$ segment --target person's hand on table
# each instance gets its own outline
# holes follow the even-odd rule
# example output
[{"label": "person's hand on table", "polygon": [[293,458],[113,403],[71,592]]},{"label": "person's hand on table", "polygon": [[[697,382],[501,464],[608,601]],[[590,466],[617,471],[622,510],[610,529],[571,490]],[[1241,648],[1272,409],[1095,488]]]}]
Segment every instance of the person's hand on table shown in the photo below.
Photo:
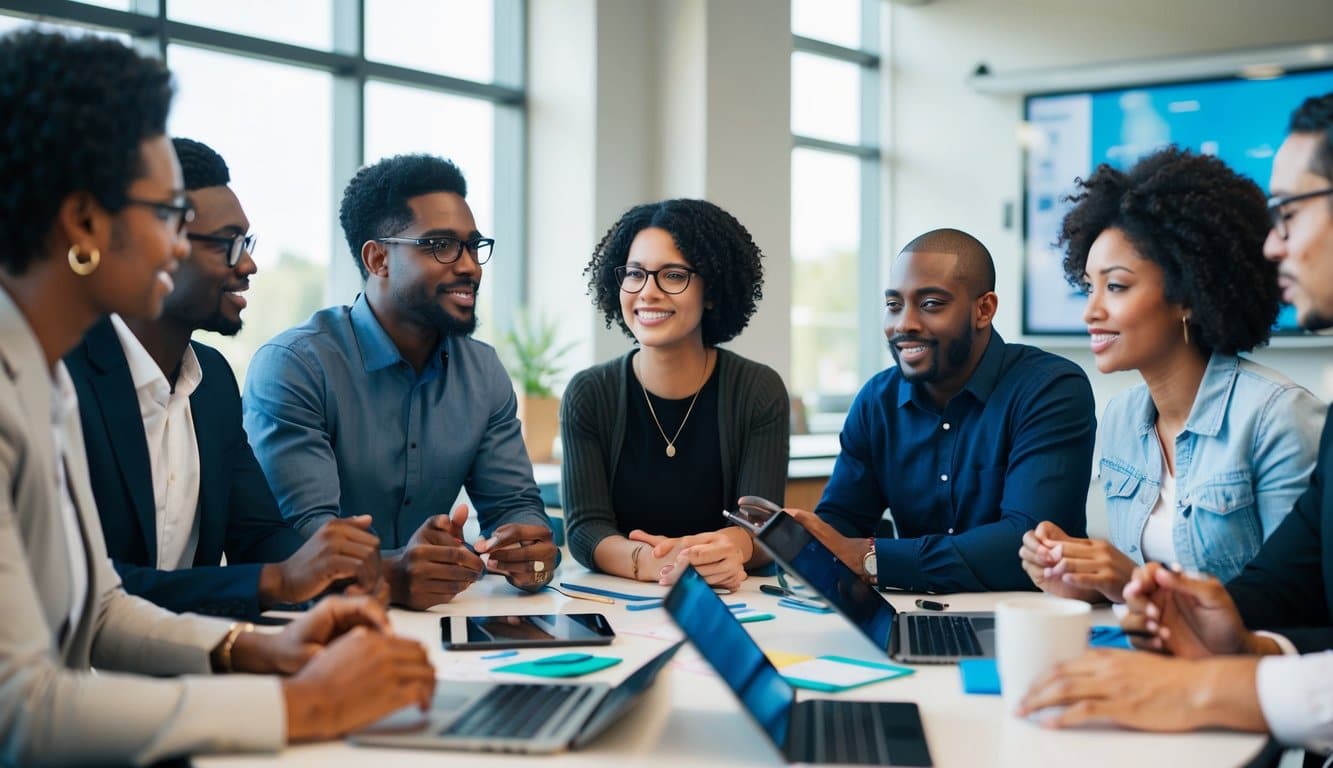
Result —
[{"label": "person's hand on table", "polygon": [[489,538],[478,539],[474,545],[477,552],[488,556],[488,570],[503,574],[511,585],[529,592],[536,592],[546,586],[553,576],[558,550],[553,541],[551,528],[537,524],[523,524],[511,523],[498,526]]},{"label": "person's hand on table", "polygon": [[[753,544],[748,535],[738,529],[727,529],[677,537],[669,537],[651,534],[636,529],[628,535],[631,540],[649,545],[659,584],[666,586],[673,585],[687,566],[692,564],[709,585],[730,590],[737,590],[746,577],[745,564],[753,554]],[[749,550],[743,549],[744,544],[748,544]]]},{"label": "person's hand on table", "polygon": [[[1156,563],[1150,563],[1135,570],[1123,593],[1129,610],[1121,621],[1122,628],[1130,633],[1136,646],[1187,658],[1200,658],[1217,655],[1280,653],[1280,648],[1270,639],[1259,636],[1246,629],[1237,609],[1225,587],[1214,577],[1181,573]],[[1149,634],[1147,639],[1133,638],[1134,634]]]},{"label": "person's hand on table", "polygon": [[1044,521],[1024,534],[1019,554],[1023,569],[1039,589],[1053,595],[1093,602],[1121,602],[1123,590],[1136,564],[1107,541],[1071,537],[1052,522]]},{"label": "person's hand on table", "polygon": [[260,604],[265,608],[282,603],[303,603],[345,583],[348,594],[372,594],[383,593],[378,537],[370,530],[372,518],[368,515],[329,520],[287,560],[266,565],[261,569],[259,586]]},{"label": "person's hand on table", "polygon": [[1107,722],[1139,730],[1177,732],[1213,726],[1248,731],[1267,731],[1267,725],[1259,706],[1256,679],[1258,659],[1253,657],[1230,657],[1195,661],[1125,650],[1095,649],[1075,659],[1059,664],[1034,684],[1023,700],[1017,714],[1023,717],[1049,707],[1066,707],[1040,721],[1047,727],[1060,728],[1092,722]]},{"label": "person's hand on table", "polygon": [[464,544],[462,531],[468,516],[467,505],[459,505],[451,516],[437,515],[428,518],[413,535],[401,553],[384,559],[383,563],[392,603],[419,610],[449,602],[481,577],[485,569],[480,557]]},{"label": "person's hand on table", "polygon": [[289,742],[296,742],[334,738],[371,723],[405,706],[415,705],[425,712],[430,708],[436,683],[435,672],[424,647],[416,641],[391,634],[386,630],[362,624],[335,636],[326,646],[319,648],[301,670],[282,683],[287,715],[287,734]]},{"label": "person's hand on table", "polygon": [[298,671],[333,640],[357,627],[364,627],[379,632],[389,632],[389,621],[383,606],[370,597],[330,596],[321,600],[278,632],[243,632],[236,637],[230,656],[232,672],[290,675]]}]

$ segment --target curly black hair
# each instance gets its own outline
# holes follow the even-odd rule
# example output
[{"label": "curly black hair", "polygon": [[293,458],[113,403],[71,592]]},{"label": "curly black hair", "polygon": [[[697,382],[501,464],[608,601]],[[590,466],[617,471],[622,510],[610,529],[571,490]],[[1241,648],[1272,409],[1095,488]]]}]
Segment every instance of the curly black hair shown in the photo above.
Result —
[{"label": "curly black hair", "polygon": [[1288,129],[1290,133],[1322,134],[1323,140],[1311,161],[1310,171],[1326,178],[1333,179],[1333,93],[1308,98],[1292,113]]},{"label": "curly black hair", "polygon": [[1251,180],[1240,175],[1217,158],[1169,146],[1144,157],[1126,173],[1102,163],[1088,179],[1075,181],[1081,190],[1066,198],[1076,205],[1064,218],[1057,246],[1067,248],[1062,264],[1066,279],[1074,286],[1082,281],[1090,247],[1105,229],[1120,229],[1143,257],[1159,265],[1165,274],[1165,300],[1191,308],[1189,338],[1206,354],[1216,351],[1229,354],[1252,349],[1268,341],[1280,307],[1276,264],[1263,257],[1263,245],[1270,228],[1263,191]]},{"label": "curly black hair", "polygon": [[194,190],[217,186],[223,186],[230,183],[229,169],[224,159],[214,150],[204,143],[187,138],[175,137],[172,141],[181,167],[186,190]]},{"label": "curly black hair", "polygon": [[361,258],[361,250],[364,243],[379,237],[388,237],[408,226],[414,217],[406,202],[409,198],[436,192],[449,192],[466,198],[466,181],[461,171],[452,161],[428,154],[406,154],[389,157],[359,170],[346,187],[340,206],[340,221],[353,258],[364,280],[369,273]]},{"label": "curly black hair", "polygon": [[87,191],[103,208],[114,213],[125,207],[127,187],[144,173],[140,151],[141,142],[164,134],[173,90],[170,74],[158,60],[144,57],[117,40],[88,36],[72,37],[57,33],[24,30],[0,36],[0,112],[6,124],[0,132],[0,242],[0,266],[13,275],[21,275],[39,258],[62,201],[75,191]]},{"label": "curly black hair", "polygon": [[674,199],[635,206],[621,216],[602,238],[583,273],[588,277],[589,292],[604,315],[607,329],[615,322],[627,336],[634,337],[621,312],[619,286],[613,270],[626,263],[631,244],[639,232],[648,228],[659,228],[670,234],[677,248],[704,282],[704,301],[713,307],[705,310],[702,321],[703,344],[711,346],[734,339],[747,325],[763,295],[763,255],[746,228],[731,214],[707,200]]}]

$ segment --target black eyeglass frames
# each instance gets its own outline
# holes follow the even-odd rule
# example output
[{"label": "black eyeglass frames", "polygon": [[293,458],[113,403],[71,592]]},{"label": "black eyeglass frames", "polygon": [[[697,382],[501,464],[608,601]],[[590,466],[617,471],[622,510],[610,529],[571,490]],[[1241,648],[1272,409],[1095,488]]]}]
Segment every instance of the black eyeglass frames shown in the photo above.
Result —
[{"label": "black eyeglass frames", "polygon": [[1285,241],[1288,237],[1287,221],[1288,215],[1284,213],[1282,209],[1289,204],[1328,195],[1333,194],[1333,186],[1323,189],[1291,195],[1270,197],[1267,202],[1267,209],[1271,225],[1281,239]]},{"label": "black eyeglass frames", "polygon": [[244,252],[253,254],[257,238],[255,234],[224,236],[197,234],[191,233],[186,235],[190,241],[206,243],[218,246],[226,255],[226,262],[228,267],[235,267]]},{"label": "black eyeglass frames", "polygon": [[440,264],[451,264],[461,258],[464,246],[472,254],[478,265],[484,265],[490,259],[495,241],[491,238],[480,237],[466,240],[448,236],[438,236],[426,238],[385,237],[375,239],[379,243],[413,245],[427,252]]},{"label": "black eyeglass frames", "polygon": [[[126,197],[127,204],[151,208],[156,216],[175,230],[178,235],[183,232],[187,224],[193,221],[195,217],[195,209],[188,200],[156,201]],[[172,226],[173,217],[176,221]]]},{"label": "black eyeglass frames", "polygon": [[646,287],[649,276],[653,278],[662,292],[673,295],[683,293],[689,286],[692,275],[697,274],[696,270],[679,266],[668,266],[653,271],[633,266],[619,266],[614,269],[614,275],[621,290],[630,293],[639,293]]}]

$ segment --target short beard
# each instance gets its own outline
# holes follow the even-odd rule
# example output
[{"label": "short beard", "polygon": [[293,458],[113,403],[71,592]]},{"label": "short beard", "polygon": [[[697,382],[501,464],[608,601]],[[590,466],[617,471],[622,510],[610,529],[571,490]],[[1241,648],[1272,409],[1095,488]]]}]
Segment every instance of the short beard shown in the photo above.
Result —
[{"label": "short beard", "polygon": [[[936,354],[932,356],[930,367],[923,371],[910,373],[901,366],[897,344],[901,341],[921,341],[917,339],[895,337],[889,341],[890,352],[904,379],[910,383],[928,383],[937,380],[940,376],[939,342],[927,342],[935,347]],[[974,345],[972,330],[969,324],[958,338],[948,343],[944,350],[945,360],[950,372],[962,367],[970,358]]]},{"label": "short beard", "polygon": [[231,337],[236,335],[242,330],[243,320],[231,320],[218,311],[197,325],[197,329],[217,333],[223,336]]},{"label": "short beard", "polygon": [[468,336],[475,332],[477,325],[477,317],[475,305],[471,314],[466,320],[461,320],[448,313],[439,303],[439,296],[458,287],[470,287],[475,297],[480,286],[474,282],[465,280],[457,283],[436,286],[434,290],[427,293],[426,289],[417,292],[407,302],[412,312],[422,324],[429,326],[445,337],[458,336]]}]

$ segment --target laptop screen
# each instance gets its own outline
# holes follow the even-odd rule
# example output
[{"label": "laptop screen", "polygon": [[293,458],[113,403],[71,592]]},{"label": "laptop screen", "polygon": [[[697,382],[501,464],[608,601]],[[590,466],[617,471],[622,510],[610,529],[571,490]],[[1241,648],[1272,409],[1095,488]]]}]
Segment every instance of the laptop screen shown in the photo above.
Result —
[{"label": "laptop screen", "polygon": [[876,647],[887,653],[890,649],[890,640],[896,613],[894,608],[790,515],[780,514],[773,517],[756,537],[765,550],[785,569],[817,592],[826,602],[854,624]]},{"label": "laptop screen", "polygon": [[666,610],[699,652],[733,691],[745,708],[780,750],[785,746],[795,692],[791,685],[779,674],[744,628],[701,576],[692,567],[688,567],[664,600]]}]

